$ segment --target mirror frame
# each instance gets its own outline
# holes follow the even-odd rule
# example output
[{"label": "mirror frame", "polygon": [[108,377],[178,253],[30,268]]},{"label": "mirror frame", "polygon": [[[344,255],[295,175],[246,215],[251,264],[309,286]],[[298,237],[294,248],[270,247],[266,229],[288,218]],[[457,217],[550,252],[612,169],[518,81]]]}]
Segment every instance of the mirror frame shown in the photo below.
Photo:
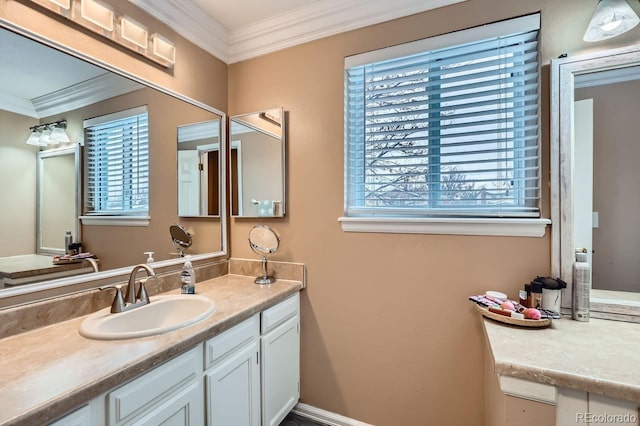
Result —
[{"label": "mirror frame", "polygon": [[[20,286],[5,288],[0,291],[0,309],[6,308],[92,289],[108,284],[119,283],[127,280],[133,266],[132,265],[110,270],[35,283],[27,286]],[[82,60],[129,79],[220,116],[221,127],[220,132],[221,136],[220,145],[221,152],[225,152],[227,143],[226,131],[227,119],[227,114],[215,108],[176,92],[172,91],[120,69],[112,65],[53,41],[6,20],[0,18],[0,27]],[[221,251],[191,255],[192,262],[204,263],[211,261],[228,258],[228,223],[226,213],[219,216],[221,229]],[[185,259],[177,258],[155,262],[151,264],[158,273],[180,270]],[[226,156],[221,155],[220,166],[220,212],[226,212],[226,161],[221,159]]]},{"label": "mirror frame", "polygon": [[81,230],[79,217],[81,210],[81,201],[80,144],[75,144],[74,146],[58,149],[45,150],[37,152],[37,175],[36,194],[37,198],[36,207],[37,222],[36,227],[36,254],[51,255],[61,255],[65,254],[65,248],[57,249],[43,246],[43,233],[45,212],[43,206],[43,195],[44,159],[69,155],[74,155],[75,192],[74,209],[75,222],[72,230],[74,239],[81,242]]},{"label": "mirror frame", "polygon": [[[550,155],[550,167],[552,230],[552,276],[560,278],[567,282],[567,288],[563,290],[562,301],[563,313],[570,313],[572,306],[572,267],[574,262],[573,195],[573,186],[572,178],[575,166],[573,152],[574,128],[574,82],[577,75],[607,70],[640,65],[640,46],[630,46],[551,60]],[[590,317],[601,318],[640,322],[640,303],[627,300],[616,299],[612,293],[612,297],[603,298],[591,297],[590,306]]]},{"label": "mirror frame", "polygon": [[[287,190],[286,179],[287,181],[286,171],[287,155],[286,157],[287,141],[287,125],[288,127],[287,113],[283,107],[274,107],[257,111],[229,116],[229,131],[228,140],[229,148],[227,161],[231,168],[232,160],[232,152],[233,146],[232,133],[232,121],[237,118],[255,115],[262,115],[267,111],[276,110],[280,110],[281,122],[281,165],[280,169],[282,181],[282,202],[280,215],[266,216],[239,214],[233,214],[233,209],[231,205],[229,207],[230,216],[234,218],[243,219],[261,219],[282,218],[286,216],[286,206],[287,202],[286,195]],[[229,183],[229,193],[233,195],[233,186],[236,184],[230,176]],[[256,131],[261,131],[255,127],[242,124],[246,127],[248,127]],[[243,169],[239,165],[238,170],[238,174],[243,174]],[[275,138],[275,136],[263,131],[262,133]],[[241,196],[237,203],[242,202]]]}]

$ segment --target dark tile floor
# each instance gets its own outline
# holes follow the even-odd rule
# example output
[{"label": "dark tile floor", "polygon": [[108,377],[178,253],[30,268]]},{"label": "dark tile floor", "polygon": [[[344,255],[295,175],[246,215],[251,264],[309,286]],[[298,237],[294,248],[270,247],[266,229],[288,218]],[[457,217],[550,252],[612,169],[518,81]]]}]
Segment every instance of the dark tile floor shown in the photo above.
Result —
[{"label": "dark tile floor", "polygon": [[279,426],[329,426],[325,423],[321,423],[310,420],[297,415],[291,412],[280,424]]}]

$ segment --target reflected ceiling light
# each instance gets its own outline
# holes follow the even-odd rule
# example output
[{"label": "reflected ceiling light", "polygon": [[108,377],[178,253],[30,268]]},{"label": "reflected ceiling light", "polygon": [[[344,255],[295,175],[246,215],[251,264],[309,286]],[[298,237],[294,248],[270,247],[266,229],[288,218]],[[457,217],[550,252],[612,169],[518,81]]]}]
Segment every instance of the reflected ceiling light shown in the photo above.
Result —
[{"label": "reflected ceiling light", "polygon": [[34,146],[46,146],[46,143],[41,143],[40,140],[40,132],[35,128],[31,128],[31,132],[29,136],[26,141],[26,144]]},{"label": "reflected ceiling light", "polygon": [[61,143],[67,143],[71,142],[69,137],[65,130],[67,124],[66,120],[61,120],[59,121],[30,127],[31,132],[26,142],[27,144],[37,146],[57,145]]},{"label": "reflected ceiling light", "polygon": [[144,49],[146,49],[148,45],[148,31],[146,27],[136,21],[125,15],[120,20],[119,36],[124,40],[129,42]]},{"label": "reflected ceiling light", "polygon": [[42,145],[47,146],[45,145],[53,144],[50,138],[51,134],[51,130],[47,127],[45,127],[42,131],[40,136],[39,143]]},{"label": "reflected ceiling light", "polygon": [[97,0],[80,0],[80,17],[85,20],[107,31],[112,32],[114,28],[114,11],[107,5]]},{"label": "reflected ceiling light", "polygon": [[592,42],[604,40],[614,37],[628,31],[637,25],[640,21],[638,16],[625,0],[599,0],[588,27],[584,35],[583,40],[587,42]]},{"label": "reflected ceiling light", "polygon": [[54,127],[52,131],[51,130],[50,140],[54,143],[69,143],[70,139],[64,128],[60,127]]},{"label": "reflected ceiling light", "polygon": [[175,53],[176,49],[174,44],[158,34],[153,34],[151,37],[151,54],[157,58],[168,63],[168,64],[173,65],[175,62]]}]

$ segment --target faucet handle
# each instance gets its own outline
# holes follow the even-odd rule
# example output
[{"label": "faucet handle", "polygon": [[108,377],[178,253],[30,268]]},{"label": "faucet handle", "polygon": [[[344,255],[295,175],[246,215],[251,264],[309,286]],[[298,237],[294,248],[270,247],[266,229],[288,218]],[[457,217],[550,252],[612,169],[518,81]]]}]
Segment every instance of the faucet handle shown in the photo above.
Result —
[{"label": "faucet handle", "polygon": [[146,304],[150,303],[150,300],[144,284],[150,279],[148,278],[144,279],[140,279],[140,285],[136,297],[138,301],[144,304]]},{"label": "faucet handle", "polygon": [[120,288],[114,285],[106,285],[108,286],[99,287],[99,290],[104,291],[102,290],[115,289],[116,293],[112,303],[110,313],[119,313],[124,311],[125,305],[124,299]]}]

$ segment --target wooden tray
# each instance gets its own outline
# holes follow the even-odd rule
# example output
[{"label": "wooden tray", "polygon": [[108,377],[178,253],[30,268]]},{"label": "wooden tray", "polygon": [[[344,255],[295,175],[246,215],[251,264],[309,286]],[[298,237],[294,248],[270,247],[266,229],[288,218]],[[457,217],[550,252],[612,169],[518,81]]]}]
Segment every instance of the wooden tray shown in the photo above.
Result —
[{"label": "wooden tray", "polygon": [[488,309],[477,304],[475,304],[477,310],[485,317],[504,323],[523,327],[534,328],[542,328],[546,327],[550,325],[552,321],[550,318],[546,318],[538,320],[526,319],[521,319],[509,317],[492,312],[488,310]]}]

